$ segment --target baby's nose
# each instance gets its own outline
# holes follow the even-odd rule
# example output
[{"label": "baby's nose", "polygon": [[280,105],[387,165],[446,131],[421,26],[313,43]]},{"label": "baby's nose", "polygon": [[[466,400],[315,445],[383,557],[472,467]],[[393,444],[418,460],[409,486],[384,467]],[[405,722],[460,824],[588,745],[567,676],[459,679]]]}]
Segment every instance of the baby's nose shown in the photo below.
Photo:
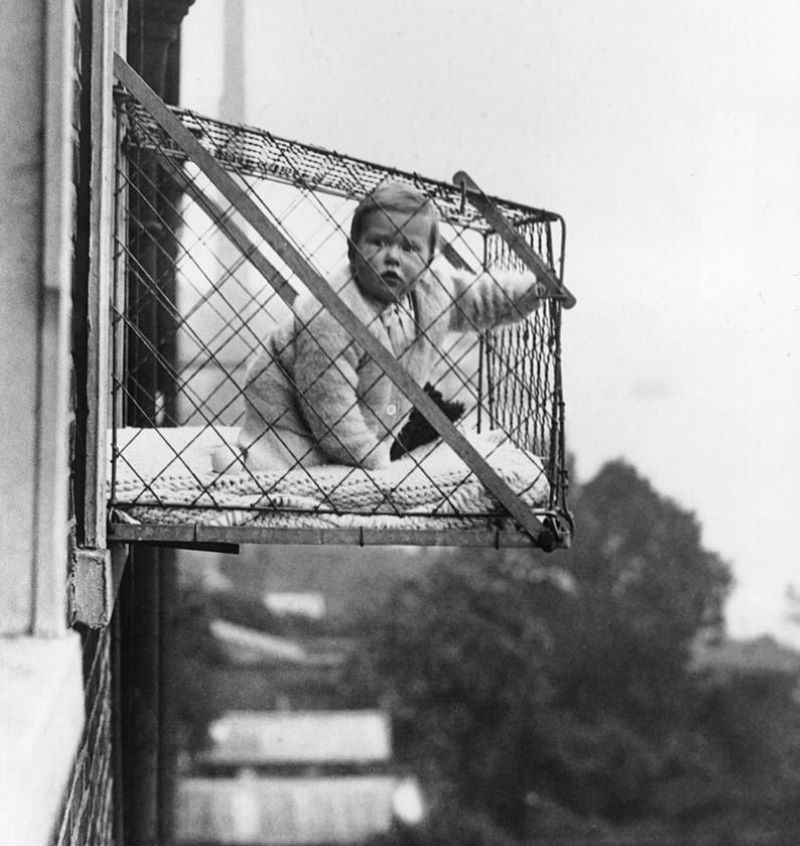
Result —
[{"label": "baby's nose", "polygon": [[385,254],[387,260],[398,261],[400,253],[400,248],[398,244],[387,244]]}]

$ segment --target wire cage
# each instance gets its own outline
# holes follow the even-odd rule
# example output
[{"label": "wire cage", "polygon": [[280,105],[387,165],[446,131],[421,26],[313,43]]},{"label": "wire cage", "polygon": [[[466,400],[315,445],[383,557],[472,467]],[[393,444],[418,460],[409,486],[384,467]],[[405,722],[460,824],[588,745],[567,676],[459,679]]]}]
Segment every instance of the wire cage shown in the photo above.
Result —
[{"label": "wire cage", "polygon": [[[108,510],[110,539],[184,544],[297,543],[538,545],[546,549],[568,545],[572,523],[567,510],[560,330],[564,294],[537,286],[538,307],[525,316],[502,282],[526,270],[525,249],[531,251],[559,284],[563,273],[565,230],[560,215],[513,202],[480,196],[513,230],[513,239],[487,220],[469,183],[450,184],[278,137],[261,129],[223,123],[187,110],[163,106],[132,74],[122,74],[116,97],[121,150],[116,173],[115,287],[111,305],[112,381]],[[428,344],[430,367],[409,377],[408,354],[386,342],[384,313],[364,317],[337,279],[349,280],[348,239],[353,212],[363,198],[388,182],[410,185],[435,205],[440,223],[439,278],[461,278],[458,298],[443,282],[435,298],[437,311],[423,321],[416,300],[404,304],[414,344]],[[319,448],[285,449],[288,461],[253,467],[242,432],[260,369],[276,369],[295,395],[292,415],[319,418],[311,428],[337,444],[321,462]],[[354,339],[346,350],[379,371],[333,418],[319,407],[325,404],[324,383],[351,388],[354,377],[324,340],[330,313],[338,320],[333,331]],[[367,428],[383,446],[392,445],[392,460],[372,463],[349,449],[343,425],[371,414],[364,397],[390,395],[395,418],[371,419]],[[413,408],[430,430],[427,444],[401,449]],[[488,286],[493,309],[503,311],[502,326],[475,312],[474,285]],[[435,325],[459,309],[460,331],[437,332]],[[281,420],[268,419],[264,430],[281,433]],[[320,391],[306,377],[316,361]],[[314,353],[301,360],[299,334]],[[285,366],[289,348],[294,373]]]}]

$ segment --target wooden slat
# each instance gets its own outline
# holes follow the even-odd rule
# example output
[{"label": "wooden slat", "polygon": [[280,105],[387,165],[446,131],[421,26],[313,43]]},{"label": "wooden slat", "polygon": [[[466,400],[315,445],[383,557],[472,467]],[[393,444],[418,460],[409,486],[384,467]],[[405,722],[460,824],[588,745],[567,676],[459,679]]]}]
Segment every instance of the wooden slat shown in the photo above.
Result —
[{"label": "wooden slat", "polygon": [[86,424],[86,471],[84,501],[84,547],[100,550],[106,546],[105,530],[106,526],[105,494],[107,466],[107,431],[109,423],[110,369],[108,365],[110,320],[109,307],[113,270],[113,255],[111,222],[115,216],[113,191],[115,146],[115,114],[112,97],[113,63],[115,40],[114,4],[108,0],[96,4],[92,20],[91,129],[91,181],[88,295],[88,336],[86,393],[88,408]]},{"label": "wooden slat", "polygon": [[206,526],[198,524],[178,526],[168,525],[112,523],[109,527],[109,540],[130,543],[160,543],[181,545],[212,544],[238,545],[243,544],[305,545],[406,546],[480,547],[499,548],[532,546],[531,538],[523,531],[494,528],[480,529],[404,529],[382,528],[368,529],[332,528],[278,528],[247,526]]},{"label": "wooden slat", "polygon": [[443,439],[465,462],[502,505],[543,548],[552,548],[556,540],[481,455],[453,425],[437,405],[397,362],[394,357],[347,306],[321,275],[314,270],[274,224],[265,215],[255,202],[213,158],[181,123],[157,95],[118,54],[115,58],[115,71],[119,80],[143,105],[162,128],[185,152],[230,203],[302,281],[317,299],[374,360],[411,403],[419,409]]},{"label": "wooden slat", "polygon": [[170,543],[194,542],[195,538],[195,525],[187,524],[156,526],[136,524],[118,523],[110,522],[108,529],[108,542],[133,542],[159,540]]}]

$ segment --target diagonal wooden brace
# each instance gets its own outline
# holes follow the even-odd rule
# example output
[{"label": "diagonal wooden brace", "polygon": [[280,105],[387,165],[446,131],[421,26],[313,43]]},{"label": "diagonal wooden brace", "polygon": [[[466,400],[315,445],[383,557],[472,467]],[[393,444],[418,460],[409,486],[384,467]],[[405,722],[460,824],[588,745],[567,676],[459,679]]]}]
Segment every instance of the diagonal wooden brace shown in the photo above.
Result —
[{"label": "diagonal wooden brace", "polygon": [[[326,281],[305,259],[263,212],[256,203],[215,160],[146,83],[119,55],[115,54],[114,70],[118,79],[136,98],[162,128],[214,185],[226,199],[270,246],[340,324],[378,364],[389,378],[407,398],[430,422],[442,438],[467,465],[507,511],[541,548],[550,551],[557,545],[554,533],[544,526],[475,448],[453,425],[436,404],[342,300]],[[280,283],[271,277],[266,280],[273,286]]]},{"label": "diagonal wooden brace", "polygon": [[453,183],[463,189],[468,200],[477,208],[498,234],[536,276],[547,295],[560,299],[564,308],[572,308],[576,303],[576,299],[562,284],[533,248],[527,243],[494,203],[463,170],[453,176]]}]

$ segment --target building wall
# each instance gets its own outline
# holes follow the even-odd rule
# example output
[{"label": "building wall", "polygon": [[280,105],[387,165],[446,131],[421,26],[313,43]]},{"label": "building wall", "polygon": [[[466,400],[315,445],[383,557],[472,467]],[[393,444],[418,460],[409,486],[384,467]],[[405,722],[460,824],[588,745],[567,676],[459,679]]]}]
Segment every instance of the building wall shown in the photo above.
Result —
[{"label": "building wall", "polygon": [[[103,76],[109,69],[97,71],[104,51],[98,41],[112,38],[119,44],[119,26],[124,33],[125,3],[120,0],[71,0],[70,14],[74,29],[72,60],[65,70],[71,78],[72,102],[69,136],[70,195],[73,209],[69,222],[69,254],[72,307],[76,316],[71,335],[72,389],[70,393],[69,419],[71,432],[69,458],[72,471],[70,475],[69,524],[71,540],[82,535],[77,524],[75,504],[83,502],[84,486],[75,482],[82,473],[79,465],[87,414],[86,397],[79,396],[95,387],[86,381],[87,341],[93,318],[88,298],[90,265],[90,245],[95,237],[90,206],[97,178],[92,159],[92,103],[98,101],[90,86],[110,84]],[[112,846],[116,841],[121,819],[120,781],[118,777],[119,743],[115,658],[117,654],[109,625],[98,630],[79,626],[82,664],[84,723],[57,818],[52,842],[54,846]]]},{"label": "building wall", "polygon": [[[98,206],[98,196],[110,201],[111,187],[94,168],[102,166],[87,156],[87,67],[107,74],[90,91],[92,104],[104,99],[96,114],[110,115],[112,46],[124,53],[128,0],[50,0],[34,3],[0,2],[0,113],[4,144],[0,170],[0,510],[0,842],[25,846],[111,846],[121,828],[121,728],[116,709],[118,702],[117,642],[108,628],[93,630],[70,626],[69,594],[76,595],[81,562],[105,568],[103,537],[96,531],[87,551],[77,549],[76,537],[89,538],[90,507],[83,520],[84,487],[81,483],[81,456],[91,409],[85,398],[106,396],[103,388],[93,390],[86,374],[88,336],[97,331],[104,309],[102,297],[96,297],[97,314],[90,313],[89,283],[107,277],[102,259],[89,268],[86,255],[107,257],[111,218],[108,205]],[[132,17],[144,28],[148,47],[175,40],[180,21],[193,0],[134,0]],[[127,844],[156,842],[146,832],[138,837],[126,830]],[[100,408],[94,421],[104,444],[106,423]],[[92,152],[109,151],[109,143],[93,143]],[[127,779],[126,791],[138,786],[135,775]],[[97,356],[104,360],[103,340],[96,342]],[[106,253],[98,252],[97,241],[106,239]],[[131,731],[129,747],[136,747],[139,737]],[[130,711],[143,710],[133,696]],[[103,511],[94,522],[105,528]],[[91,170],[91,190],[84,189]]]},{"label": "building wall", "polygon": [[42,104],[44,41],[42,3],[3,3],[0,7],[0,39],[0,124],[3,128],[4,147],[0,162],[0,183],[3,199],[0,208],[0,287],[3,318],[0,322],[0,483],[0,503],[14,505],[0,508],[0,536],[3,540],[3,570],[14,573],[14,579],[4,579],[0,596],[0,634],[21,634],[29,632],[32,624],[33,568],[36,510],[34,469],[36,458],[38,355],[42,254],[43,115]]},{"label": "building wall", "polygon": [[77,226],[78,136],[81,124],[81,33],[88,7],[100,8],[106,0],[50,0],[46,3],[0,3],[0,118],[3,128],[4,148],[0,166],[0,452],[0,688],[0,841],[18,846],[104,846],[113,842],[114,792],[111,763],[111,654],[109,633],[82,635],[68,627],[68,571],[75,527],[71,493],[71,452],[76,442],[75,397],[71,355],[73,290]]},{"label": "building wall", "polygon": [[118,821],[117,781],[115,777],[116,747],[114,736],[114,721],[111,634],[107,628],[97,631],[86,631],[83,636],[84,680],[84,697],[86,712],[86,723],[75,758],[74,766],[60,815],[54,846],[110,846],[115,843],[115,831]]}]

